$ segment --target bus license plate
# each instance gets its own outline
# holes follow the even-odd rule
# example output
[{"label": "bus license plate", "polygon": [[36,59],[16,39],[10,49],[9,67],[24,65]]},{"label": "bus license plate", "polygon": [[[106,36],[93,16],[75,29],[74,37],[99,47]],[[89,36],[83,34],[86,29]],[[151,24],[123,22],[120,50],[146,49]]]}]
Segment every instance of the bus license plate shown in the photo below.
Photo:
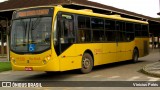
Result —
[{"label": "bus license plate", "polygon": [[31,67],[25,67],[25,71],[33,71],[33,68]]}]

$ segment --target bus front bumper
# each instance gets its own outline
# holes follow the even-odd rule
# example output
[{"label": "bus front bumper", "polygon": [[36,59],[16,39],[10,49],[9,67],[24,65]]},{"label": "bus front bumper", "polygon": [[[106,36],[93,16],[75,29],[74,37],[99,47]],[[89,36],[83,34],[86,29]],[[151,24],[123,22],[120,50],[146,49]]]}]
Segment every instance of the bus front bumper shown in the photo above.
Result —
[{"label": "bus front bumper", "polygon": [[59,64],[55,64],[51,62],[44,65],[38,66],[33,65],[35,66],[25,65],[21,66],[23,65],[17,65],[12,62],[11,61],[12,66],[12,70],[15,71],[60,71],[59,66]]}]

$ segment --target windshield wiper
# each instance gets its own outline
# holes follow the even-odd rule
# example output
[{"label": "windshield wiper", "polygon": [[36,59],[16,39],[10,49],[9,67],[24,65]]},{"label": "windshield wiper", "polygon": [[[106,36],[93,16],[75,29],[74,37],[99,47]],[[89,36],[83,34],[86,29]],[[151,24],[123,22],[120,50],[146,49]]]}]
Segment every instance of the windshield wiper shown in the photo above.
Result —
[{"label": "windshield wiper", "polygon": [[[22,25],[24,30],[25,36],[24,35],[25,38],[22,39],[25,39],[26,37],[27,35],[27,22],[24,22],[24,19],[20,19],[20,21]],[[25,45],[27,41],[23,40],[23,45]]]},{"label": "windshield wiper", "polygon": [[[32,21],[31,30],[35,30],[39,23],[40,23],[41,19],[40,17],[36,17],[38,18],[34,21]],[[34,22],[34,23],[33,24],[33,22]]]},{"label": "windshield wiper", "polygon": [[26,34],[27,25],[28,24],[24,22],[23,19],[20,19],[21,22],[25,31]]}]

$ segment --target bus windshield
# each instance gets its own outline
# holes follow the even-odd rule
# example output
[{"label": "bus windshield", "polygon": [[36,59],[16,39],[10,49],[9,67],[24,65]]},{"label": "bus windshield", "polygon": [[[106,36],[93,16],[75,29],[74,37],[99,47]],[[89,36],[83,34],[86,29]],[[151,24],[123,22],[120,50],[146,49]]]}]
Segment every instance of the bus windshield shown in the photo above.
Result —
[{"label": "bus windshield", "polygon": [[51,37],[51,31],[52,21],[52,17],[29,17],[31,18],[17,19],[13,20],[12,24],[11,33],[11,50],[18,53],[31,53],[44,51],[50,48],[51,40],[50,41]]}]

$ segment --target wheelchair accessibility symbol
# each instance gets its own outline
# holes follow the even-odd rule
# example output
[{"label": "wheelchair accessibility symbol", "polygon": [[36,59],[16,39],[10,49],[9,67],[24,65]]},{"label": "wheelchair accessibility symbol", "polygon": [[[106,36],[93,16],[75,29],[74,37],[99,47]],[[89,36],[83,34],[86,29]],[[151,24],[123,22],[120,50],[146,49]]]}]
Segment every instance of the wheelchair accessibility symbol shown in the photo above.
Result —
[{"label": "wheelchair accessibility symbol", "polygon": [[30,52],[34,52],[35,50],[35,44],[29,44],[29,50]]}]

